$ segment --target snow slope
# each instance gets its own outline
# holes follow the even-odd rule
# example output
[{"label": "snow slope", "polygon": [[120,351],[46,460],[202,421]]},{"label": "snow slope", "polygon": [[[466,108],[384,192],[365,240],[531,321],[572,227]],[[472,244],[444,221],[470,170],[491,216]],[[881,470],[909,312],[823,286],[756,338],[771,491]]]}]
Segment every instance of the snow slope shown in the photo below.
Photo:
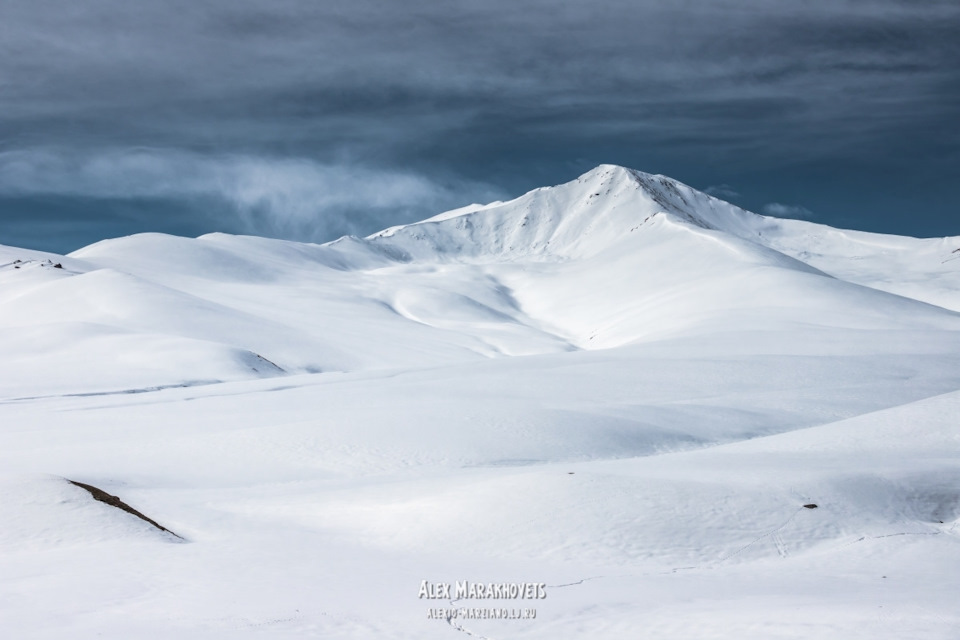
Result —
[{"label": "snow slope", "polygon": [[[868,234],[754,215],[665,177],[604,165],[565,185],[536,190],[510,202],[468,207],[370,236],[317,245],[215,234],[193,239],[147,234],[103,241],[65,257],[0,246],[0,576],[0,631],[12,637],[269,638],[568,638],[955,638],[960,581],[950,569],[960,558],[960,260],[960,239],[925,240]],[[544,582],[545,599],[437,601],[417,597],[421,582]],[[537,609],[534,620],[428,619],[434,607]],[[178,534],[184,541],[93,498],[64,478],[99,486]]]}]

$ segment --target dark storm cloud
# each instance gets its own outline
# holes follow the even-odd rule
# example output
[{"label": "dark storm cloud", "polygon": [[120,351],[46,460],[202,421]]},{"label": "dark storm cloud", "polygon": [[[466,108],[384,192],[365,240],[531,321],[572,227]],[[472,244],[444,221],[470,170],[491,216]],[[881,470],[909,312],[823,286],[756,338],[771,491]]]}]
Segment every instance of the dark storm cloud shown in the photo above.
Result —
[{"label": "dark storm cloud", "polygon": [[[565,179],[602,161],[619,162],[705,184],[729,182],[746,194],[755,183],[797,191],[823,167],[867,175],[883,157],[888,174],[919,164],[918,174],[943,178],[956,168],[960,109],[960,6],[955,2],[725,0],[669,3],[617,0],[577,3],[554,1],[310,2],[303,0],[131,3],[114,0],[5,0],[0,28],[0,197],[18,199],[33,212],[38,198],[59,197],[182,203],[184,212],[210,211],[210,226],[319,239],[345,231],[360,233],[458,204]],[[753,207],[782,198],[810,202],[792,194],[757,193]],[[92,216],[89,207],[78,207],[78,216]],[[822,196],[838,196],[832,186]]]}]

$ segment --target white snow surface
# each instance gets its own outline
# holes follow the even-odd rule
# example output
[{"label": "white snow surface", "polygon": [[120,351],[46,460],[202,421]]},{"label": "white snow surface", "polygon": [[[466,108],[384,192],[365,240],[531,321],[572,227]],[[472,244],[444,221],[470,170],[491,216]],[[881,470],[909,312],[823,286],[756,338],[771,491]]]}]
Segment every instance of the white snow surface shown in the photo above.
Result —
[{"label": "white snow surface", "polygon": [[[605,164],[565,185],[539,189],[510,202],[468,206],[421,222],[320,245],[216,234],[191,239],[148,233],[100,242],[65,256],[0,246],[0,633],[5,637],[54,638],[945,638],[960,633],[960,389],[960,238],[918,239],[851,231],[752,214],[668,178]],[[417,597],[422,583],[544,583],[544,599],[428,599]],[[120,498],[182,538],[101,502],[66,479],[94,485]],[[466,619],[463,609],[532,609],[535,620]],[[428,618],[430,609],[458,610],[451,620]]]}]

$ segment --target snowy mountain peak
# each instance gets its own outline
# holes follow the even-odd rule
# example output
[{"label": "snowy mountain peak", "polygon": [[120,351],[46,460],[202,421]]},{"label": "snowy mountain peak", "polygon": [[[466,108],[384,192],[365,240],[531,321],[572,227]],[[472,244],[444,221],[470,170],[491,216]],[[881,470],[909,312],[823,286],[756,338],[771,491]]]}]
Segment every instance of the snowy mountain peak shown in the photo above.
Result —
[{"label": "snowy mountain peak", "polygon": [[592,255],[622,241],[661,213],[679,223],[703,228],[729,231],[741,237],[753,235],[752,226],[743,222],[759,217],[693,189],[666,176],[650,174],[616,165],[601,165],[570,182],[551,187],[538,188],[510,201],[470,207],[444,213],[418,223],[388,229],[368,237],[369,242],[413,259],[437,255],[464,258],[538,256],[545,258],[571,258]]},{"label": "snowy mountain peak", "polygon": [[[680,187],[690,188],[667,176],[659,174],[652,174],[619,165],[609,164],[602,164],[583,174],[569,184],[578,184],[598,186],[604,186],[609,189],[615,189],[619,187],[644,190],[650,196],[658,196],[665,192],[676,191]],[[562,187],[566,185],[558,185]]]},{"label": "snowy mountain peak", "polygon": [[574,182],[579,183],[608,182],[612,184],[624,183],[631,184],[638,184],[638,176],[653,177],[652,175],[625,167],[620,165],[610,164],[601,164],[578,177]]},{"label": "snowy mountain peak", "polygon": [[764,218],[700,191],[668,176],[649,173],[616,165],[603,164],[579,177],[576,181],[585,184],[595,184],[598,180],[601,185],[608,185],[607,191],[619,187],[640,191],[641,197],[653,201],[662,213],[670,214],[702,228],[722,230],[752,239],[756,234],[752,227],[761,222]]}]

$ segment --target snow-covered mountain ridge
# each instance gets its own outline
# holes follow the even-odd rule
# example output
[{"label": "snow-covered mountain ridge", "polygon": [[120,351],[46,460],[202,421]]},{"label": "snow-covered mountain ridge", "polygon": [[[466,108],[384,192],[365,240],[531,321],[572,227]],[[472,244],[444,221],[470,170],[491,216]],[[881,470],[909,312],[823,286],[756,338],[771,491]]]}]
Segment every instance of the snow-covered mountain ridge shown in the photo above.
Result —
[{"label": "snow-covered mountain ridge", "polygon": [[816,223],[757,215],[665,176],[654,175],[614,165],[602,165],[567,184],[534,190],[512,201],[442,214],[418,223],[388,229],[369,237],[369,241],[420,258],[438,254],[460,259],[475,257],[559,259],[590,256],[628,239],[660,214],[675,224],[685,224],[720,233],[712,236],[719,241],[733,236],[786,255],[845,280],[915,298],[960,311],[960,237],[922,239],[837,229]]},{"label": "snow-covered mountain ridge", "polygon": [[[93,383],[84,372],[89,365],[118,376],[106,386],[170,384],[289,372],[342,371],[446,364],[475,358],[601,348],[728,331],[781,332],[790,327],[821,327],[819,334],[836,329],[956,329],[960,304],[960,239],[921,240],[838,230],[810,223],[755,215],[668,178],[605,164],[567,184],[532,191],[512,201],[465,208],[362,238],[347,237],[324,245],[218,234],[192,239],[150,233],[103,241],[61,257],[9,248],[0,249],[0,324],[8,358],[24,352],[23,380],[41,376],[78,391]],[[21,351],[23,344],[47,344],[42,354]]]}]

